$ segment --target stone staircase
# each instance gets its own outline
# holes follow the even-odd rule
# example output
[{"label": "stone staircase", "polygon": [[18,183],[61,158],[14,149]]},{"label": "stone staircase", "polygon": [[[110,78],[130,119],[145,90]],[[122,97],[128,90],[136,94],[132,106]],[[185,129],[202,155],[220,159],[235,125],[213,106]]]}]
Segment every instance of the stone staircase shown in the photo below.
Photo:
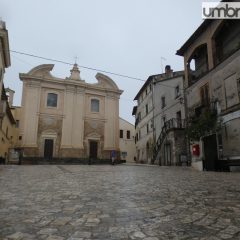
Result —
[{"label": "stone staircase", "polygon": [[153,157],[154,161],[159,160],[160,155],[160,151],[163,143],[165,139],[168,134],[169,131],[177,129],[185,129],[186,125],[186,123],[185,119],[179,119],[173,118],[165,122],[164,126],[163,126],[160,134],[154,147]]}]

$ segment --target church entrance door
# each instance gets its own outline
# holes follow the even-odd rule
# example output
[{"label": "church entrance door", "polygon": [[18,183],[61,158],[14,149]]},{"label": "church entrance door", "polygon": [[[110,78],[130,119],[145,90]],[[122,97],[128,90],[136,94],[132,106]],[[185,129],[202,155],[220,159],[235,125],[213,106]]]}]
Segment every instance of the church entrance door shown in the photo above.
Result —
[{"label": "church entrance door", "polygon": [[97,159],[98,145],[97,141],[90,141],[90,154],[89,155],[91,159]]},{"label": "church entrance door", "polygon": [[54,143],[53,139],[45,139],[44,148],[44,159],[49,160],[51,160],[53,156],[53,147]]}]

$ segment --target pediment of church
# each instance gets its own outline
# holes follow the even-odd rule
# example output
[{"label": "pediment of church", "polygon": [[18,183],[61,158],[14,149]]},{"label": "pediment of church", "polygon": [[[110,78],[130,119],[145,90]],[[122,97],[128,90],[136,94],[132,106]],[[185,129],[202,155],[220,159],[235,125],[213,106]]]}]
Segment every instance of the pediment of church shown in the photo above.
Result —
[{"label": "pediment of church", "polygon": [[116,90],[119,90],[118,86],[115,83],[112,79],[105,75],[101,73],[97,73],[96,78],[98,81],[97,85],[98,85],[104,88]]},{"label": "pediment of church", "polygon": [[50,72],[51,72],[54,66],[54,64],[43,64],[41,65],[40,65],[32,69],[28,72],[29,75],[39,77],[49,77],[47,78],[51,77],[51,78],[53,77]]}]

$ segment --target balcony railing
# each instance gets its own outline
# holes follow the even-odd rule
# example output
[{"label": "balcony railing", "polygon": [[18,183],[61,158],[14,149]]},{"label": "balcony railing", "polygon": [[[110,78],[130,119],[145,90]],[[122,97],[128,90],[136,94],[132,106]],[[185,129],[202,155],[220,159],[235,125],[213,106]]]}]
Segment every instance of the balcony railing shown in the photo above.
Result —
[{"label": "balcony railing", "polygon": [[174,118],[165,122],[164,126],[163,126],[160,134],[156,143],[154,147],[153,159],[156,160],[157,157],[161,149],[161,147],[167,135],[170,130],[179,129],[185,129],[186,127],[186,120],[184,119],[180,119]]}]

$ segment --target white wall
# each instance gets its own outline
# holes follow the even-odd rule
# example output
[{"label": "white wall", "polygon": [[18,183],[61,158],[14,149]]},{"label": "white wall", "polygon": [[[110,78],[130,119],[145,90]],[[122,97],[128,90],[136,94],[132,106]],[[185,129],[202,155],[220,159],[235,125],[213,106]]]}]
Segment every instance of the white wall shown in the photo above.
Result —
[{"label": "white wall", "polygon": [[[180,98],[184,99],[183,92],[183,76],[179,76],[174,78],[159,82],[154,85],[154,121],[156,134],[155,135],[157,140],[161,132],[162,128],[164,124],[163,119],[164,115],[167,121],[178,116],[175,114],[179,111],[181,111],[181,118],[185,120],[185,112],[184,103],[180,103]],[[176,98],[175,87],[179,86],[180,90],[180,96]],[[165,96],[165,99],[166,105],[163,109],[162,107],[162,96]]]}]

